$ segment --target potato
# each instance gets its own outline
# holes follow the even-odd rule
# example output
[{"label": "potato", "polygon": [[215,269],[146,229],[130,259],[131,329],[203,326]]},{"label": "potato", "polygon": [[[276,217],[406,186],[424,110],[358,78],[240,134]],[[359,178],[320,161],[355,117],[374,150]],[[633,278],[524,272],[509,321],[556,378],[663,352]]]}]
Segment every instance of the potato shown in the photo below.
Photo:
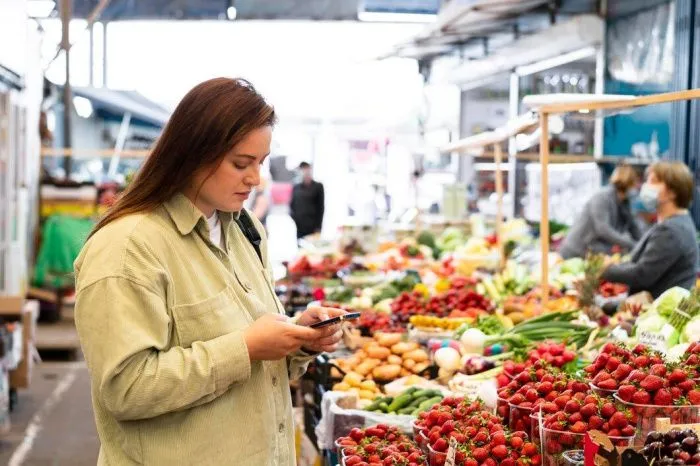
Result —
[{"label": "potato", "polygon": [[351,387],[350,386],[347,382],[340,382],[333,385],[332,390],[335,391],[339,391],[344,392],[348,391]]},{"label": "potato", "polygon": [[364,399],[369,400],[374,399],[375,395],[376,394],[372,391],[366,390],[360,390],[359,395],[361,399]]},{"label": "potato", "polygon": [[402,335],[397,333],[379,333],[375,334],[375,338],[378,343],[379,344],[384,347],[391,347],[396,344],[400,342],[402,338]]},{"label": "potato", "polygon": [[352,357],[354,358],[356,357],[358,361],[360,361],[366,359],[368,356],[365,350],[360,350]]},{"label": "potato", "polygon": [[412,359],[407,359],[403,360],[403,367],[410,370],[411,369],[416,365],[416,362]]},{"label": "potato", "polygon": [[392,380],[396,379],[399,375],[401,371],[401,366],[397,365],[388,365],[380,366],[374,369],[372,373],[375,380],[386,381]]},{"label": "potato", "polygon": [[392,364],[402,364],[402,358],[399,356],[391,354],[387,359],[387,363]]},{"label": "potato", "polygon": [[402,355],[403,359],[411,359],[418,363],[424,362],[428,360],[429,356],[425,350],[421,349],[418,349],[411,351]]},{"label": "potato", "polygon": [[345,382],[352,387],[360,387],[361,384],[363,380],[363,376],[360,374],[356,372],[351,372],[347,373],[343,380],[343,382]]},{"label": "potato", "polygon": [[402,368],[400,373],[400,377],[406,377],[412,375],[412,373],[408,370],[404,368]]},{"label": "potato", "polygon": [[403,355],[403,354],[414,350],[419,347],[417,343],[413,342],[401,342],[396,344],[391,347],[391,351],[395,354],[399,355]]},{"label": "potato", "polygon": [[382,362],[382,361],[378,359],[368,359],[364,362],[370,365],[371,369],[373,369],[383,363]]},{"label": "potato", "polygon": [[412,369],[412,371],[416,374],[420,373],[427,369],[429,367],[429,363],[425,362],[420,362],[422,363],[417,363]]},{"label": "potato", "polygon": [[363,390],[368,390],[373,392],[377,390],[377,386],[375,382],[371,380],[366,380],[361,383],[360,388]]},{"label": "potato", "polygon": [[391,354],[391,351],[387,348],[380,346],[372,347],[367,349],[368,356],[373,359],[384,360],[388,358]]},{"label": "potato", "polygon": [[[367,360],[366,360],[355,368],[355,372],[361,376],[363,377],[370,373],[376,365],[373,365],[371,361]],[[361,381],[355,385],[354,383],[353,386],[359,387],[361,382]]]}]

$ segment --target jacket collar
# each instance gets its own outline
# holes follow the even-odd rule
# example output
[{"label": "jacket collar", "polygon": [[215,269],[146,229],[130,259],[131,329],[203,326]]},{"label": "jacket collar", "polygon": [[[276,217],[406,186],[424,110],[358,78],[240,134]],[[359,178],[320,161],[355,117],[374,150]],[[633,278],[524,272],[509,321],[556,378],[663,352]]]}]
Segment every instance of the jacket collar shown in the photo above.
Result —
[{"label": "jacket collar", "polygon": [[[169,200],[164,203],[164,207],[175,224],[179,232],[183,235],[189,235],[200,223],[208,233],[208,226],[205,215],[182,193],[178,193]],[[240,216],[240,212],[221,212],[220,210],[219,215],[224,229],[228,228],[231,222]]]}]

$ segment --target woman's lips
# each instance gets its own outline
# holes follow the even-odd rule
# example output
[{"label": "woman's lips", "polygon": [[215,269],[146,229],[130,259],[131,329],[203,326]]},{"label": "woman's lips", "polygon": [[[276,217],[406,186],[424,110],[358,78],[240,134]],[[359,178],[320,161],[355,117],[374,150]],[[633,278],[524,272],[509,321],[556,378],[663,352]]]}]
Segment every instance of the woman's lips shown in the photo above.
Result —
[{"label": "woman's lips", "polygon": [[235,195],[240,197],[244,199],[247,199],[249,197],[250,193],[251,192],[241,192],[239,193],[235,193]]}]

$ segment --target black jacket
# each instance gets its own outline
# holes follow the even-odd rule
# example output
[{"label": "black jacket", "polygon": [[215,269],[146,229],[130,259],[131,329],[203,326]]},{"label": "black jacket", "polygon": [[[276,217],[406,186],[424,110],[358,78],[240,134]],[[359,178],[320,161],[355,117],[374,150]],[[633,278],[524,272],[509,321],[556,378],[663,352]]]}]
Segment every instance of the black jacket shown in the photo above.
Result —
[{"label": "black jacket", "polygon": [[301,183],[294,186],[292,196],[290,207],[291,216],[295,223],[297,228],[297,238],[301,238],[321,230],[324,215],[325,203],[324,189],[322,184],[313,180],[309,185]]}]

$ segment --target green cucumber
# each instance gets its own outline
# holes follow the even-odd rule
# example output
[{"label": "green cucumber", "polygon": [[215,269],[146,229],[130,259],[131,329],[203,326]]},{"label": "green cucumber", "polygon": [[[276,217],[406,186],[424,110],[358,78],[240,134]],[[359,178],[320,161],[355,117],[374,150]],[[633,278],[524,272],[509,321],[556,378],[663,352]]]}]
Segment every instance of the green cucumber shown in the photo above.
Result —
[{"label": "green cucumber", "polygon": [[434,397],[429,399],[421,403],[418,408],[421,410],[425,410],[430,408],[435,404],[441,402],[443,398],[442,396],[436,396]]},{"label": "green cucumber", "polygon": [[392,403],[389,405],[388,410],[390,412],[394,412],[407,406],[411,401],[413,397],[409,394],[402,394],[394,399]]},{"label": "green cucumber", "polygon": [[380,402],[378,407],[381,412],[387,413],[389,409],[389,405],[385,402]]},{"label": "green cucumber", "polygon": [[397,411],[397,414],[403,415],[407,415],[411,414],[414,410],[416,408],[410,407],[406,407],[408,408],[403,408]]},{"label": "green cucumber", "polygon": [[366,411],[373,411],[379,408],[382,398],[377,398],[370,404],[366,407],[365,408]]},{"label": "green cucumber", "polygon": [[409,407],[413,409],[417,408],[422,402],[427,400],[431,398],[428,396],[424,396],[419,398],[414,398],[411,402],[408,407]]}]

